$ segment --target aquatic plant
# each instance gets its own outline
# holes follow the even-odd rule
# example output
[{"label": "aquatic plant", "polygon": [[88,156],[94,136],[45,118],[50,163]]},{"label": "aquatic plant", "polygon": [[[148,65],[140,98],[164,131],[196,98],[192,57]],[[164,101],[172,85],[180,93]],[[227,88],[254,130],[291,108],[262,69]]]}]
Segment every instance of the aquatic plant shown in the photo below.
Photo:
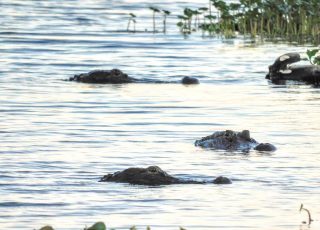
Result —
[{"label": "aquatic plant", "polygon": [[130,16],[128,20],[127,30],[129,33],[130,29],[130,25],[132,21],[134,25],[133,32],[137,31],[136,30],[136,25],[135,27],[136,22],[135,17],[136,19],[136,15],[132,13],[129,13],[129,17]]},{"label": "aquatic plant", "polygon": [[[205,18],[206,20],[205,14],[208,10],[208,8],[206,7],[201,7],[197,10],[200,14],[200,15],[197,15],[198,19],[197,29],[201,29],[204,35],[205,30],[203,29],[205,28],[203,28],[206,23],[206,22]],[[200,17],[201,16],[202,16],[203,20],[201,24]]]},{"label": "aquatic plant", "polygon": [[[246,36],[248,35],[255,39],[258,35],[262,39],[266,38],[273,40],[284,39],[290,41],[303,42],[320,43],[320,16],[318,10],[320,7],[320,0],[279,0],[275,1],[267,0],[241,0],[237,3],[233,2],[229,3],[223,0],[208,0],[208,7],[201,7],[195,11],[188,8],[183,10],[183,14],[179,18],[179,22],[177,25],[182,33],[196,31],[200,28],[203,32],[207,32],[211,35],[215,34],[227,37],[234,37],[236,33]],[[190,29],[190,22],[191,14],[198,17],[202,15],[203,21],[201,24],[197,18],[194,28]],[[213,12],[214,8],[218,12]]]},{"label": "aquatic plant", "polygon": [[[320,1],[316,0],[309,0],[311,1],[303,0],[298,1],[290,0],[267,1],[257,0],[241,0],[240,2],[246,7],[244,11],[244,17],[246,18],[248,31],[252,34],[263,34],[267,37],[274,39],[283,38],[292,41],[304,42],[305,41],[319,41],[319,15],[318,10],[320,6]],[[258,22],[260,22],[260,27],[256,26]]]},{"label": "aquatic plant", "polygon": [[199,14],[203,16],[203,24],[205,24],[205,16],[204,18],[205,13],[209,10],[208,9],[207,7],[200,7],[199,9],[198,7],[198,11],[201,13]]},{"label": "aquatic plant", "polygon": [[[311,214],[309,210],[303,207],[303,205],[302,203],[299,210],[301,213],[302,210],[307,212],[308,216],[308,225],[310,225],[313,220],[311,217]],[[303,221],[304,224],[306,224],[306,221]]]},{"label": "aquatic plant", "polygon": [[307,53],[308,59],[309,60],[311,64],[318,65],[320,65],[320,57],[319,53],[320,49],[314,49],[310,50],[308,49],[306,53]]},{"label": "aquatic plant", "polygon": [[131,20],[133,21],[134,27],[133,33],[134,32],[136,32],[136,20],[135,19]]},{"label": "aquatic plant", "polygon": [[104,222],[96,222],[96,223],[91,226],[91,227],[83,229],[86,230],[106,230],[106,226]]},{"label": "aquatic plant", "polygon": [[[286,40],[292,42],[307,42],[315,44],[320,44],[320,16],[318,10],[320,7],[320,0],[279,0],[275,1],[269,0],[239,0],[238,3],[221,0],[208,0],[208,7],[199,7],[198,9],[184,8],[182,14],[178,16],[178,21],[177,25],[181,33],[185,35],[201,30],[203,35],[207,33],[211,36],[215,35],[227,38],[233,38],[238,34],[245,37],[249,36],[254,39],[259,38],[273,40]],[[166,33],[167,29],[167,17],[172,13],[152,6],[148,8],[152,10],[153,32],[156,33],[156,13],[162,13],[163,19],[163,32]],[[130,31],[130,25],[133,23],[135,33],[135,26],[136,22],[134,14],[130,13],[130,17],[128,21],[127,31]],[[319,63],[318,58],[312,60],[313,65]]]},{"label": "aquatic plant", "polygon": [[[183,15],[178,15],[178,17],[180,20],[177,24],[178,27],[180,27],[180,31],[185,34],[188,34],[192,32],[190,31],[196,31],[198,27],[199,23],[199,16],[201,13],[201,12],[197,10],[193,10],[189,8],[185,8],[183,12]],[[192,27],[192,21],[194,16],[196,16],[194,20],[194,27]]]},{"label": "aquatic plant", "polygon": [[201,14],[202,13],[198,10],[193,10],[193,15],[195,16],[194,19],[194,28],[197,29],[199,28],[200,21],[199,17]]},{"label": "aquatic plant", "polygon": [[[209,12],[209,16],[212,16],[212,0],[209,0],[208,8]],[[212,23],[212,21],[209,22]]]},{"label": "aquatic plant", "polygon": [[166,33],[166,24],[167,16],[168,16],[172,13],[170,11],[166,10],[162,10],[163,14],[163,18],[164,16],[163,21],[163,33]]},{"label": "aquatic plant", "polygon": [[213,5],[220,13],[220,17],[218,18],[218,22],[219,28],[218,32],[222,32],[224,36],[228,38],[230,37],[234,37],[235,27],[235,17],[231,15],[230,11],[231,9],[230,5],[229,5],[223,1],[219,0],[211,0],[213,4]]},{"label": "aquatic plant", "polygon": [[189,8],[185,8],[184,11],[184,16],[186,17],[187,21],[187,27],[190,32],[192,30],[191,25],[192,27],[192,20],[194,13],[194,11],[193,10]]},{"label": "aquatic plant", "polygon": [[153,7],[149,7],[150,11],[151,9],[153,13],[153,18],[152,16],[153,20],[153,33],[157,32],[156,31],[156,26],[155,17],[156,13],[159,13],[161,11],[157,8]]},{"label": "aquatic plant", "polygon": [[188,22],[187,24],[188,19],[189,18],[183,15],[178,15],[178,19],[180,20],[177,24],[177,25],[180,29],[180,32],[184,34],[186,34],[191,33],[188,27]]},{"label": "aquatic plant", "polygon": [[[96,223],[92,225],[92,226],[88,228],[84,228],[84,230],[107,230],[107,228],[104,222],[96,222]],[[39,229],[40,230],[55,230],[50,226],[45,226]],[[128,230],[136,230],[138,229],[134,226],[133,226]],[[150,230],[152,229],[148,226],[147,225],[146,230]],[[179,230],[187,230],[185,229],[181,227],[180,226]],[[110,230],[116,230],[112,228],[111,228]]]}]

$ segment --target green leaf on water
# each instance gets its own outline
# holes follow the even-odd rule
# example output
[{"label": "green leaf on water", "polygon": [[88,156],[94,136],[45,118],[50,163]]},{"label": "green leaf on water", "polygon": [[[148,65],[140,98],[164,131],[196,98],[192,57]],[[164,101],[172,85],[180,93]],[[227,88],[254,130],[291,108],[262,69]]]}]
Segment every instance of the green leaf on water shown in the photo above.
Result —
[{"label": "green leaf on water", "polygon": [[308,60],[309,60],[311,64],[316,65],[320,65],[320,59],[319,61],[320,57],[315,55],[320,51],[320,49],[313,49],[311,50],[307,50],[307,52]]},{"label": "green leaf on water", "polygon": [[183,27],[184,23],[183,25],[183,22],[178,22],[177,25],[179,27]]},{"label": "green leaf on water", "polygon": [[313,61],[314,64],[316,65],[320,65],[320,56],[316,56]]},{"label": "green leaf on water", "polygon": [[204,17],[211,20],[214,20],[218,17],[211,15],[207,15]]},{"label": "green leaf on water", "polygon": [[104,222],[96,222],[95,224],[90,227],[84,230],[106,230],[106,224],[105,226]]},{"label": "green leaf on water", "polygon": [[201,11],[208,11],[208,8],[206,7],[202,7],[198,9]]},{"label": "green leaf on water", "polygon": [[307,54],[310,61],[316,54],[317,53],[318,53],[320,49],[313,49],[311,50],[307,50]]},{"label": "green leaf on water", "polygon": [[158,8],[154,7],[149,7],[149,9],[155,12],[160,12],[160,10]]}]

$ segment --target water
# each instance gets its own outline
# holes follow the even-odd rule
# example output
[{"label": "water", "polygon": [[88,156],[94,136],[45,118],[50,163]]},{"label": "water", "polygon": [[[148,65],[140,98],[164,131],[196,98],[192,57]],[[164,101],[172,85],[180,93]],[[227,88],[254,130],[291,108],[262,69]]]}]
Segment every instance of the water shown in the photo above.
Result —
[{"label": "water", "polygon": [[[307,219],[306,214],[297,212],[302,202],[310,210],[315,221],[309,229],[319,229],[320,202],[319,197],[320,147],[319,106],[320,90],[311,86],[297,85],[279,86],[268,83],[264,78],[268,66],[277,56],[290,51],[304,52],[306,47],[267,43],[256,46],[241,39],[227,40],[203,38],[197,34],[186,39],[177,33],[175,16],[169,17],[168,35],[147,33],[126,34],[122,32],[127,26],[127,13],[132,12],[138,15],[137,30],[152,29],[151,13],[147,8],[150,4],[139,0],[107,1],[31,1],[0,1],[1,10],[0,25],[0,139],[0,229],[33,229],[50,223],[58,229],[80,229],[97,221],[105,221],[108,226],[123,230],[133,225],[144,229],[148,224],[154,229],[177,229],[181,226],[191,229],[304,229],[300,222]],[[124,184],[96,182],[103,175],[134,166],[144,166],[157,165],[176,177],[202,180],[224,175],[233,179],[233,185],[175,185],[155,187],[135,186]],[[240,130],[249,128],[254,138],[261,142],[269,142],[278,146],[278,151],[270,154],[264,154],[253,151],[247,154],[203,150],[193,146],[194,141],[215,131],[227,129]],[[202,84],[195,86],[185,86],[178,84],[162,84],[94,85],[62,81],[75,74],[96,69],[107,69],[118,68],[136,78],[177,81],[184,76],[198,77]],[[175,1],[163,0],[159,6],[171,10],[175,15],[186,6],[205,6],[201,1]]]}]

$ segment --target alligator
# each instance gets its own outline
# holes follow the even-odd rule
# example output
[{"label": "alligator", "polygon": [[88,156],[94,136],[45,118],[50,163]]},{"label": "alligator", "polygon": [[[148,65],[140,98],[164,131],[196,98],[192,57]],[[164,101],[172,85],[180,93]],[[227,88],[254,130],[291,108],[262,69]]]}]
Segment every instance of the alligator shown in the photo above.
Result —
[{"label": "alligator", "polygon": [[277,58],[273,64],[269,66],[269,71],[267,75],[266,74],[266,79],[268,79],[272,82],[276,84],[281,84],[286,83],[287,80],[299,81],[311,84],[318,85],[320,84],[320,66],[311,64],[307,65],[291,65],[300,61],[307,60],[307,59],[302,57],[299,53],[293,52],[295,53],[288,53],[284,54]]},{"label": "alligator", "polygon": [[180,179],[172,176],[167,173],[157,166],[150,166],[146,168],[140,168],[134,167],[126,169],[122,171],[117,172],[103,176],[100,180],[100,182],[112,182],[127,183],[137,185],[141,185],[156,186],[160,185],[181,184],[204,184],[208,183],[219,184],[231,184],[232,182],[228,177],[220,176],[210,181],[197,181],[189,179]]},{"label": "alligator", "polygon": [[259,151],[275,151],[276,147],[269,143],[258,143],[255,139],[251,138],[249,130],[244,130],[241,132],[237,132],[230,130],[224,131],[216,131],[211,135],[207,136],[195,141],[195,146],[199,146],[203,148],[208,148],[213,149],[233,151],[247,151],[253,149]]},{"label": "alligator", "polygon": [[176,82],[168,81],[162,81],[150,79],[139,79],[131,77],[121,71],[121,70],[117,69],[113,69],[111,70],[96,70],[86,73],[82,73],[69,78],[69,81],[73,81],[85,83],[106,84],[114,84],[135,83],[181,83],[186,85],[195,84],[199,84],[199,80],[196,78],[187,76],[182,78],[181,80]]}]

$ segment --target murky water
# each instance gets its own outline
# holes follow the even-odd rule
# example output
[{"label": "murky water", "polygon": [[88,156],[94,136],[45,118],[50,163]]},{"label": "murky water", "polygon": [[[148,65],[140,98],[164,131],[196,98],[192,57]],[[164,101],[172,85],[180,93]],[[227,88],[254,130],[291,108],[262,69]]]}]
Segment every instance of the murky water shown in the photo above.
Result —
[{"label": "murky water", "polygon": [[[301,221],[307,219],[306,214],[297,212],[302,202],[310,210],[315,221],[309,229],[319,229],[320,209],[320,178],[320,124],[320,89],[302,85],[276,86],[267,82],[264,78],[268,65],[280,54],[291,51],[305,52],[306,48],[281,44],[252,45],[241,39],[223,40],[216,38],[206,38],[196,35],[185,38],[178,34],[175,26],[177,13],[185,6],[204,6],[207,2],[193,1],[175,1],[163,0],[158,6],[171,10],[174,15],[168,19],[169,30],[167,35],[147,33],[130,34],[122,32],[127,26],[127,12],[137,13],[137,30],[152,29],[151,12],[146,8],[151,4],[137,0],[44,1],[0,0],[0,140],[0,229],[34,229],[46,224],[52,224],[58,229],[79,229],[96,221],[105,221],[108,226],[123,230],[134,224],[142,230],[149,224],[154,229],[177,229],[181,226],[191,229],[301,229]],[[176,177],[201,180],[223,175],[233,179],[233,185],[176,185],[153,187],[97,182],[102,175],[133,166],[144,166],[157,165]],[[269,142],[278,146],[278,151],[270,154],[264,154],[253,151],[247,154],[203,150],[194,146],[194,141],[215,131],[227,129],[239,130],[249,129],[255,139],[261,142]],[[133,77],[177,81],[184,76],[198,77],[202,84],[195,86],[185,86],[178,84],[93,85],[62,81],[75,74],[96,69],[106,69],[119,68]]]}]

